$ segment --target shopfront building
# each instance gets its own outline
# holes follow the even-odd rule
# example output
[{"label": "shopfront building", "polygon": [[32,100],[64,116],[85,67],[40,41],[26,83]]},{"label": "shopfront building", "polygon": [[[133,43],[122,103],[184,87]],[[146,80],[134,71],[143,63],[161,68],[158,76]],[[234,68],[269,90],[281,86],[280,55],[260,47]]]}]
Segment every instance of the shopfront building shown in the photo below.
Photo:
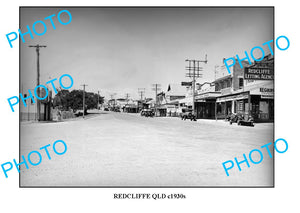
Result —
[{"label": "shopfront building", "polygon": [[220,92],[208,92],[196,96],[195,99],[195,111],[197,119],[215,119],[216,107],[216,100],[217,98],[220,94]]},{"label": "shopfront building", "polygon": [[257,85],[251,89],[245,92],[240,92],[233,94],[218,97],[216,100],[217,104],[217,108],[216,110],[218,119],[224,119],[228,115],[235,113],[239,113],[245,115],[250,115],[254,118],[255,122],[270,122],[274,121],[274,90],[272,87],[272,83],[268,83],[270,84],[265,84]]}]

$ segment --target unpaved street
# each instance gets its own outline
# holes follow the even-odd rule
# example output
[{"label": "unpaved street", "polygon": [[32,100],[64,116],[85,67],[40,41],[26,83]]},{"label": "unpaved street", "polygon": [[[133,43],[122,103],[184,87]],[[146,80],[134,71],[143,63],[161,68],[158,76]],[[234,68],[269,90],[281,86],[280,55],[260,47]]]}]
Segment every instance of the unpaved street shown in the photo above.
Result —
[{"label": "unpaved street", "polygon": [[227,122],[214,120],[182,121],[178,118],[148,118],[142,117],[137,114],[130,114],[110,112],[102,112],[101,114],[84,120],[82,118],[58,123],[21,123],[21,154],[25,156],[30,152],[48,144],[52,146],[53,142],[59,139],[64,140],[68,146],[67,152],[63,156],[55,155],[51,147],[49,152],[53,158],[49,161],[44,151],[40,151],[43,158],[42,163],[34,168],[31,164],[27,171],[22,164],[21,179],[21,186],[273,186],[273,159],[269,158],[266,150],[262,150],[265,158],[261,164],[255,165],[250,163],[250,169],[245,163],[241,164],[242,172],[238,171],[236,166],[229,171],[230,177],[226,176],[222,163],[235,157],[242,160],[242,153],[248,155],[251,150],[273,141],[273,124],[257,124],[254,128],[234,125],[230,126]]}]

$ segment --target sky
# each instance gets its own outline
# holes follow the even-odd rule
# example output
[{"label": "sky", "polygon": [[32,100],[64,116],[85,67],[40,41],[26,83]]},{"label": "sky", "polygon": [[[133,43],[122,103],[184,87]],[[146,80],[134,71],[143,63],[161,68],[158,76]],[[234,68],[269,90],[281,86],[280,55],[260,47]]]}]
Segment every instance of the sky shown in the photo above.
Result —
[{"label": "sky", "polygon": [[[20,40],[20,68],[21,90],[33,89],[36,85],[36,51],[27,45],[48,45],[40,50],[40,84],[44,84],[51,79],[58,78],[64,74],[70,74],[75,82],[71,89],[82,89],[82,84],[87,84],[86,91],[95,93],[100,90],[100,94],[106,98],[115,93],[115,98],[124,98],[126,93],[129,93],[131,98],[138,98],[138,88],[146,88],[145,96],[153,98],[155,93],[152,89],[154,83],[161,84],[162,91],[166,91],[169,84],[179,84],[183,81],[190,81],[185,76],[186,59],[204,60],[207,53],[208,64],[201,63],[203,70],[203,78],[197,79],[198,83],[214,80],[214,66],[223,64],[223,58],[228,58],[237,55],[244,59],[244,51],[250,52],[253,47],[260,46],[269,54],[268,47],[261,44],[273,39],[273,8],[20,8],[20,29],[23,33],[27,31],[26,24],[32,29],[33,23],[40,20],[44,21],[47,27],[46,33],[41,36],[35,35],[32,40],[29,35],[24,35],[25,43]],[[72,21],[67,25],[60,24],[57,18],[57,14],[64,9],[68,10],[72,16]],[[57,29],[54,30],[49,20],[43,20],[54,13],[53,22]],[[69,18],[66,13],[62,13],[60,17],[63,22],[68,22]],[[35,28],[40,34],[45,29],[39,22]],[[261,53],[254,52],[258,59]],[[56,87],[60,86],[57,80]]]}]

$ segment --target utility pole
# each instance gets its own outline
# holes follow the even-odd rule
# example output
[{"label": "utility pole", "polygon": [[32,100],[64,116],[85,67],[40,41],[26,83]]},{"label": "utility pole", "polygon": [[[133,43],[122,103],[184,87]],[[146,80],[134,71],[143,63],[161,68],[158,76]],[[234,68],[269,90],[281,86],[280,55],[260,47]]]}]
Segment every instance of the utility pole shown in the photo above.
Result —
[{"label": "utility pole", "polygon": [[143,104],[142,105],[143,100],[143,96],[145,93],[145,88],[138,88],[138,93],[140,96],[140,105],[142,110]]},{"label": "utility pole", "polygon": [[[114,96],[114,94],[110,94],[110,98],[111,96],[110,101],[110,106],[111,108],[111,104],[113,100]],[[110,110],[111,110],[111,109],[110,108]]]},{"label": "utility pole", "polygon": [[85,109],[85,87],[89,85],[84,84],[80,86],[83,86],[83,117],[84,119]]},{"label": "utility pole", "polygon": [[[217,101],[215,101],[215,119],[217,122]],[[217,71],[217,67],[219,66],[215,65],[215,80],[214,85],[216,89],[216,81]]]},{"label": "utility pole", "polygon": [[118,93],[112,93],[114,94],[110,94],[111,98],[112,101],[113,99],[113,109],[115,109],[115,106],[116,102],[115,104],[116,101],[114,96]]},{"label": "utility pole", "polygon": [[130,96],[130,95],[131,94],[127,93],[126,92],[125,97],[127,103],[128,105],[128,100]]},{"label": "utility pole", "polygon": [[185,68],[188,72],[187,74],[186,72],[186,77],[190,77],[192,80],[192,99],[193,97],[192,106],[192,111],[194,115],[196,115],[195,108],[195,90],[196,78],[202,77],[202,73],[199,72],[202,71],[203,71],[203,67],[200,67],[199,64],[201,62],[207,63],[207,54],[205,57],[205,60],[191,60],[187,59],[184,61],[189,62],[189,66]]},{"label": "utility pole", "polygon": [[157,93],[160,89],[161,85],[159,84],[152,84],[153,88],[151,89],[155,91],[155,116],[157,116]]},{"label": "utility pole", "polygon": [[131,94],[127,93],[125,94],[126,104],[124,108],[123,107],[123,112],[127,112],[127,108],[126,107],[128,106],[128,102],[130,95]]},{"label": "utility pole", "polygon": [[99,104],[100,95],[98,90],[98,104],[97,107],[99,112],[99,108],[100,102]]},{"label": "utility pole", "polygon": [[[39,56],[39,52],[40,48],[44,48],[48,47],[44,45],[39,45],[40,44],[36,45],[29,45],[30,48],[34,48],[36,49],[37,57],[37,86],[40,85],[40,73]],[[41,100],[37,99],[37,120],[40,121],[40,101]],[[37,90],[37,94],[40,98],[40,89],[38,86]]]},{"label": "utility pole", "polygon": [[141,102],[143,100],[143,96],[145,93],[145,88],[138,88],[138,94],[139,94],[141,98],[140,97]]},{"label": "utility pole", "polygon": [[127,92],[125,95],[126,103],[126,105],[122,108],[123,110],[123,112],[128,112],[127,108],[126,108],[128,105],[128,100],[130,96],[129,92],[128,94]]}]

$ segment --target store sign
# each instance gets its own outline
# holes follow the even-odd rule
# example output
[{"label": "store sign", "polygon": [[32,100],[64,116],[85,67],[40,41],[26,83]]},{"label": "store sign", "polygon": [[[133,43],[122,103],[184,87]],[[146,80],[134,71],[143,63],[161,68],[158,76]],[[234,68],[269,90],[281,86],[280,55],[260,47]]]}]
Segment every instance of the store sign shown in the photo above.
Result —
[{"label": "store sign", "polygon": [[246,68],[245,67],[244,79],[261,80],[274,80],[274,69],[266,68],[261,68],[257,67],[253,68],[250,67]]},{"label": "store sign", "polygon": [[274,93],[274,89],[272,88],[260,88],[260,92],[263,93]]},{"label": "store sign", "polygon": [[264,99],[274,99],[274,95],[261,95],[261,98]]},{"label": "store sign", "polygon": [[252,90],[250,92],[251,95],[260,95],[262,99],[274,99],[274,87],[273,89],[270,85],[266,85],[263,87],[259,87]]},{"label": "store sign", "polygon": [[223,97],[217,98],[217,102],[222,102],[236,100],[248,99],[248,96],[250,96],[246,93],[241,93],[243,94],[234,95],[226,97]]},{"label": "store sign", "polygon": [[181,86],[192,86],[192,82],[181,82]]},{"label": "store sign", "polygon": [[272,88],[260,88],[260,90],[259,90],[261,94],[261,98],[264,99],[274,99],[274,89]]},{"label": "store sign", "polygon": [[198,102],[199,100],[199,99],[214,98],[218,97],[220,94],[219,92],[210,92],[206,93],[200,94],[195,97]]},{"label": "store sign", "polygon": [[230,87],[226,88],[224,88],[220,90],[222,95],[230,94],[232,92],[232,88]]}]

